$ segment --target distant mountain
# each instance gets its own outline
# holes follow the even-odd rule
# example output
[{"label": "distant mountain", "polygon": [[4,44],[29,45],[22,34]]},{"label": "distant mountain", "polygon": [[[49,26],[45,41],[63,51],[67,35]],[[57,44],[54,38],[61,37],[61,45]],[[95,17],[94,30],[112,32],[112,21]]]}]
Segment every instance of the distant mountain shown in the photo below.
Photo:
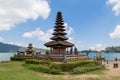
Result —
[{"label": "distant mountain", "polygon": [[[27,50],[27,47],[23,47],[15,45],[5,43],[1,43],[0,41],[0,53],[3,52],[12,52],[23,51],[23,52]],[[36,52],[38,51],[39,53],[39,51],[44,52],[48,49],[35,48],[32,49]]]},{"label": "distant mountain", "polygon": [[[48,49],[35,48],[32,49],[36,52],[44,52]],[[20,52],[24,52],[29,48],[25,47],[22,47],[17,50]]]},{"label": "distant mountain", "polygon": [[90,53],[95,51],[88,49],[90,50],[83,50],[79,52],[81,53]]},{"label": "distant mountain", "polygon": [[18,49],[22,47],[14,45],[3,43],[0,42],[0,52],[17,52]]}]

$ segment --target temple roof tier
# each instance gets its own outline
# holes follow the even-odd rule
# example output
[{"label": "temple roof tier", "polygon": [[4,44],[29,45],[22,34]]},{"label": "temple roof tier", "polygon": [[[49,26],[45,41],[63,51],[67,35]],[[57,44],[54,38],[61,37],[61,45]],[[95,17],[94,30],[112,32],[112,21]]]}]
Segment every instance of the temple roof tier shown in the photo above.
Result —
[{"label": "temple roof tier", "polygon": [[58,19],[57,18],[56,23],[63,23],[65,21]]},{"label": "temple roof tier", "polygon": [[61,28],[56,28],[58,29],[54,29],[54,31],[65,31],[65,29]]},{"label": "temple roof tier", "polygon": [[62,25],[58,25],[53,27],[57,29],[59,28],[64,29],[66,27]]},{"label": "temple roof tier", "polygon": [[64,36],[54,36],[50,39],[55,40],[59,40],[57,39],[64,40],[68,40],[68,38]]},{"label": "temple roof tier", "polygon": [[75,45],[67,41],[56,41],[58,42],[54,41],[51,41],[47,43],[46,42],[45,46],[50,47],[59,46],[72,47]]},{"label": "temple roof tier", "polygon": [[34,50],[32,49],[27,49],[26,52],[32,52]]},{"label": "temple roof tier", "polygon": [[64,23],[60,22],[56,22],[58,23],[54,23],[59,26],[64,25]]},{"label": "temple roof tier", "polygon": [[54,32],[53,35],[58,35],[59,34],[66,35],[67,33],[60,31],[56,31],[58,32]]}]

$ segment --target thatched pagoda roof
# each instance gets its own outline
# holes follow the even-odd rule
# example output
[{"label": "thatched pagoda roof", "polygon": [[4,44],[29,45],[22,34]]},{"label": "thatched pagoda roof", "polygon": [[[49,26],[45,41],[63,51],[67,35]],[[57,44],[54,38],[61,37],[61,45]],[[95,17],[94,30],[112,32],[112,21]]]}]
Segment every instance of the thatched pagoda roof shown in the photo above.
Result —
[{"label": "thatched pagoda roof", "polygon": [[66,33],[61,31],[56,31],[58,32],[54,32],[53,35],[61,34],[66,35]]},{"label": "thatched pagoda roof", "polygon": [[54,29],[54,31],[65,31],[65,29],[61,28],[56,28],[58,29]]},{"label": "thatched pagoda roof", "polygon": [[60,46],[71,47],[75,45],[67,41],[56,41],[58,42],[54,41],[50,41],[50,42],[43,44],[48,47]]},{"label": "thatched pagoda roof", "polygon": [[35,50],[31,49],[27,49],[26,52],[33,52]]},{"label": "thatched pagoda roof", "polygon": [[59,12],[58,11],[57,16],[54,28],[54,33],[53,34],[54,36],[49,39],[54,40],[44,44],[45,46],[50,47],[58,46],[71,47],[75,45],[67,41],[65,41],[69,39],[64,35],[68,34],[65,32],[65,28],[64,23],[62,18],[62,14],[63,13]]},{"label": "thatched pagoda roof", "polygon": [[64,36],[54,36],[50,39],[55,40],[59,40],[57,39],[62,40],[67,40],[68,38]]}]

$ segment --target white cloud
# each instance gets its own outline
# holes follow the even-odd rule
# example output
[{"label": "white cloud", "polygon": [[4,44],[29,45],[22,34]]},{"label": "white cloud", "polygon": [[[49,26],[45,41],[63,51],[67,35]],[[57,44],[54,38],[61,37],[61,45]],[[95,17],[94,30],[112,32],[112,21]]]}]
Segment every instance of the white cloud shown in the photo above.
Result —
[{"label": "white cloud", "polygon": [[53,32],[53,29],[50,29],[45,32],[41,30],[38,28],[36,30],[29,32],[25,32],[23,35],[24,38],[33,38],[34,37],[41,41],[45,41],[46,42],[50,41],[50,38]]},{"label": "white cloud", "polygon": [[20,46],[25,47],[29,46],[21,42],[8,42],[8,44]]},{"label": "white cloud", "polygon": [[[23,35],[24,38],[33,38],[33,37],[38,39],[38,40],[46,42],[50,41],[51,36],[52,38],[53,29],[50,29],[46,31],[43,31],[39,28],[37,28],[37,29],[29,32],[25,32]],[[67,27],[65,27],[66,31],[66,32],[68,36],[70,42],[74,42],[74,38],[70,35],[73,33],[74,29],[71,27],[67,25],[69,24],[66,23],[63,25]]]},{"label": "white cloud", "polygon": [[88,49],[95,50],[95,47],[92,46]]},{"label": "white cloud", "polygon": [[79,49],[83,49],[84,47],[79,40],[75,40],[75,38],[73,36],[74,32],[74,28],[70,26],[69,26],[67,22],[64,23],[64,24],[68,38],[69,38],[68,41],[76,45],[74,46],[77,47]]},{"label": "white cloud", "polygon": [[105,47],[105,45],[101,44],[95,44],[95,46],[92,46],[88,49],[95,50],[103,50]]},{"label": "white cloud", "polygon": [[109,4],[113,6],[112,10],[114,11],[116,16],[118,16],[120,13],[120,0],[107,0],[107,4]]},{"label": "white cloud", "polygon": [[29,46],[25,44],[20,42],[16,42],[15,45],[25,47]]},{"label": "white cloud", "polygon": [[38,18],[39,17],[43,17],[41,18],[46,19],[48,16],[50,12],[50,8],[48,2],[48,0],[0,0],[0,31],[7,30],[9,30],[13,27],[15,26],[13,25],[24,22],[29,19],[33,19],[34,20]]},{"label": "white cloud", "polygon": [[96,47],[94,48],[99,50],[100,49],[101,50],[103,46],[102,44],[97,44],[94,46]]},{"label": "white cloud", "polygon": [[77,49],[82,49],[83,47],[83,46],[80,41],[74,41],[75,47],[79,48]]},{"label": "white cloud", "polygon": [[4,40],[1,36],[0,38],[0,42],[3,42]]},{"label": "white cloud", "polygon": [[68,41],[76,45],[74,46],[77,47],[79,49],[83,49],[84,47],[81,43],[81,41],[79,40],[75,40],[74,35],[73,37],[74,32],[74,28],[70,26],[69,26],[67,22],[64,23],[64,24],[68,38],[69,38]]},{"label": "white cloud", "polygon": [[64,24],[66,31],[68,39],[69,37],[68,41],[74,43],[75,41],[73,36],[71,35],[75,32],[74,31],[73,27],[69,26],[67,22],[64,23]]},{"label": "white cloud", "polygon": [[69,42],[74,43],[74,38],[72,37],[68,37],[69,39],[68,40]]},{"label": "white cloud", "polygon": [[[51,37],[54,36],[51,34],[55,31],[53,31],[54,28],[46,30],[47,31],[44,31],[39,28],[36,29],[32,31],[26,32],[22,35],[24,39],[25,38],[31,38],[38,39],[40,41],[45,42],[49,42]],[[66,22],[65,25],[67,27],[65,27],[67,34],[68,39],[69,37],[68,41],[74,43],[75,41],[73,36],[72,35],[72,34],[74,30],[74,29],[71,27],[70,29],[70,27],[69,25],[68,27],[68,25]],[[72,31],[71,29],[71,28],[72,28]],[[67,25],[66,25],[66,24],[67,24]]]},{"label": "white cloud", "polygon": [[120,39],[120,25],[117,25],[113,32],[109,34],[110,38],[116,39]]},{"label": "white cloud", "polygon": [[67,34],[70,35],[74,33],[74,29],[70,26],[69,27],[68,23],[65,22],[64,24],[66,31]]}]

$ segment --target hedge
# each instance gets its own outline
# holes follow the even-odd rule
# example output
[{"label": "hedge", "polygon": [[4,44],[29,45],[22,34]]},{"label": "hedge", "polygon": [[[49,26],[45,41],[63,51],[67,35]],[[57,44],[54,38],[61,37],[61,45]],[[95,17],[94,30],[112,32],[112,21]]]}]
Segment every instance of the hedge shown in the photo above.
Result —
[{"label": "hedge", "polygon": [[62,70],[61,69],[51,68],[49,66],[43,65],[38,65],[30,64],[28,65],[23,65],[26,66],[28,69],[33,70],[39,72],[47,73],[54,74],[61,74]]},{"label": "hedge", "polygon": [[59,63],[53,63],[49,66],[52,68],[52,67],[57,68],[63,69],[61,70],[63,71],[69,71],[73,69],[74,68],[81,66],[83,66],[87,65],[85,66],[89,65],[93,65],[95,63],[92,61],[75,61],[75,62],[61,63],[57,64]]},{"label": "hedge", "polygon": [[74,68],[81,66],[89,65],[93,65],[94,63],[94,61],[90,60],[83,60],[70,62],[66,63],[60,62],[54,62],[47,60],[40,60],[32,59],[28,59],[24,62],[27,64],[33,64],[42,65],[46,65],[50,67],[50,68],[61,69],[63,71],[69,71],[73,69]]},{"label": "hedge", "polygon": [[25,62],[27,64],[36,64],[41,65],[39,64],[44,65],[50,65],[52,62],[48,60],[43,60],[31,59],[26,59]]},{"label": "hedge", "polygon": [[[25,65],[28,69],[33,70],[39,72],[41,72],[51,74],[62,74],[63,71],[62,70],[60,67],[52,67],[45,65],[39,65],[29,64],[25,64]],[[76,67],[71,70],[70,71],[69,69],[70,73],[75,74],[80,74],[88,72],[97,70],[105,68],[103,66],[89,65],[85,65],[83,66]]]},{"label": "hedge", "polygon": [[35,59],[32,57],[11,57],[10,60],[13,61],[23,61],[27,59]]},{"label": "hedge", "polygon": [[79,74],[88,72],[97,70],[105,68],[103,66],[99,66],[93,65],[95,66],[86,66],[74,68],[71,72],[73,74]]}]

